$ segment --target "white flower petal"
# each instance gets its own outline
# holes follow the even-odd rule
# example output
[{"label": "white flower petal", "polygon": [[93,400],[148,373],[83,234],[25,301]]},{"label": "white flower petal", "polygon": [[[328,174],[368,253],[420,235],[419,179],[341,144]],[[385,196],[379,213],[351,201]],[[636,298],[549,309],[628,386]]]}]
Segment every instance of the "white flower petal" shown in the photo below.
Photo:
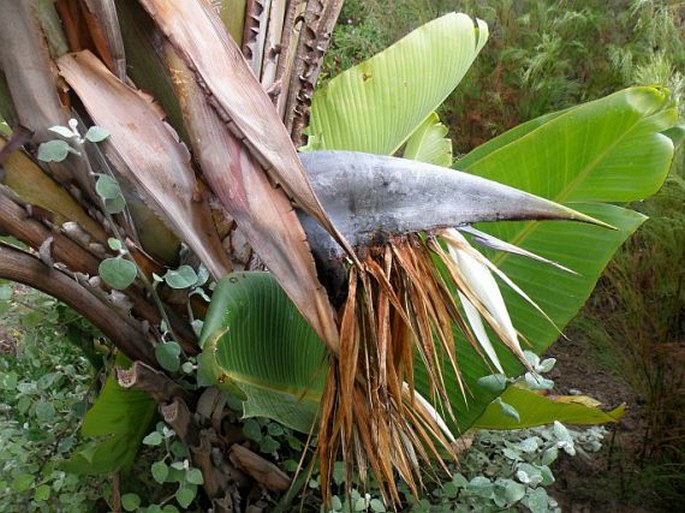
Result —
[{"label": "white flower petal", "polygon": [[478,299],[487,309],[506,336],[510,344],[520,350],[517,333],[512,323],[502,296],[496,281],[487,266],[480,261],[466,249],[467,247],[473,251],[465,238],[456,229],[449,229],[444,231],[447,236],[446,240],[449,253],[456,261],[464,277]]},{"label": "white flower petal", "polygon": [[504,371],[483,324],[482,319],[478,311],[472,303],[460,292],[457,293],[462,304],[467,318],[475,336],[481,346],[495,367],[500,373],[504,374]]}]

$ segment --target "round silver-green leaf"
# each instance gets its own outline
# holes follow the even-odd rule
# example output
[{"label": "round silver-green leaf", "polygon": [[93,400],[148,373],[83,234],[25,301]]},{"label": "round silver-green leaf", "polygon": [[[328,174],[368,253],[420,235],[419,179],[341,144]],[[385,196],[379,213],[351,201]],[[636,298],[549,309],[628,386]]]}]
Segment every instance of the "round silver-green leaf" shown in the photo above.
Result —
[{"label": "round silver-green leaf", "polygon": [[137,275],[137,268],[134,262],[118,257],[116,258],[107,258],[100,263],[98,270],[99,275],[106,284],[115,289],[123,290],[133,283]]},{"label": "round silver-green leaf", "polygon": [[95,143],[100,142],[106,139],[110,135],[109,131],[101,127],[97,126],[93,126],[88,129],[85,135],[87,141]]},{"label": "round silver-green leaf", "polygon": [[168,286],[175,289],[184,289],[195,285],[198,281],[198,275],[192,267],[188,265],[181,265],[178,269],[172,270],[168,270],[163,277]]},{"label": "round silver-green leaf", "polygon": [[166,370],[172,372],[178,371],[180,367],[180,358],[181,350],[180,345],[176,342],[172,341],[158,344],[155,349],[155,355],[159,364]]},{"label": "round silver-green leaf", "polygon": [[107,175],[100,175],[96,183],[96,191],[99,196],[103,199],[113,199],[120,195],[121,195],[121,190],[119,185],[117,181],[113,178]]},{"label": "round silver-green leaf", "polygon": [[39,146],[37,158],[44,162],[60,162],[66,159],[71,149],[70,145],[66,142],[62,140],[54,140],[43,143]]}]

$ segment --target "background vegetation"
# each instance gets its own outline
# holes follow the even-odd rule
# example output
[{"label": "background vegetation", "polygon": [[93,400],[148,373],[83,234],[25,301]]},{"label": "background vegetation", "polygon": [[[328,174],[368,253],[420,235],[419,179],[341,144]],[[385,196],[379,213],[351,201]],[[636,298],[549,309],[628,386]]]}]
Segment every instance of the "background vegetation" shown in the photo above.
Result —
[{"label": "background vegetation", "polygon": [[[650,0],[575,0],[551,2],[540,0],[347,0],[334,35],[322,81],[378,52],[415,27],[450,10],[464,11],[484,19],[490,27],[492,38],[457,91],[448,99],[441,113],[458,153],[463,153],[519,123],[545,113],[599,97],[629,85],[663,83],[681,100],[685,92],[685,3]],[[599,488],[644,504],[654,511],[681,503],[685,495],[685,282],[685,155],[681,149],[663,192],[636,207],[651,218],[611,263],[591,301],[570,331],[588,361],[599,360],[629,386],[643,416],[636,436],[623,446],[610,442],[611,456],[605,464],[614,471],[601,486],[594,482],[595,494]],[[63,306],[45,296],[0,283],[0,447],[0,511],[96,511],[98,498],[110,493],[107,484],[67,474],[56,465],[76,445],[78,425],[100,384],[97,372],[104,354],[82,352],[80,342],[97,340],[98,334]],[[456,487],[470,485],[471,507],[483,508],[482,491],[498,485],[492,480],[471,471],[486,459],[492,463],[507,456],[492,456],[493,444],[527,454],[532,462],[558,441],[549,432],[519,435],[514,439],[480,438],[461,479],[435,493],[437,511],[452,511],[449,500]],[[289,448],[301,443],[294,435],[270,423],[248,423],[246,437],[290,468]],[[379,504],[359,493],[353,508],[358,511],[381,511]],[[156,497],[159,510],[174,511],[170,497]],[[159,448],[151,447],[144,470],[159,457]],[[540,438],[539,451],[525,452],[534,437]],[[550,500],[541,511],[555,510],[555,503]],[[426,504],[415,504],[414,511],[428,511]],[[314,475],[304,489],[318,486]],[[471,485],[476,477],[483,477],[482,486]],[[593,393],[589,379],[582,391]]]},{"label": "background vegetation", "polygon": [[475,0],[396,0],[382,1],[346,0],[334,37],[333,48],[328,52],[326,74],[330,76],[373,55],[422,23],[453,10],[466,12],[487,22],[490,28],[490,40],[456,91],[445,104],[442,118],[449,125],[456,152],[463,153],[522,122],[546,113],[600,97],[627,86],[639,84],[666,84],[676,97],[681,97],[685,89],[685,49],[682,26],[685,18],[685,5],[681,2],[653,0],[563,0],[554,2],[538,0],[479,1]]}]

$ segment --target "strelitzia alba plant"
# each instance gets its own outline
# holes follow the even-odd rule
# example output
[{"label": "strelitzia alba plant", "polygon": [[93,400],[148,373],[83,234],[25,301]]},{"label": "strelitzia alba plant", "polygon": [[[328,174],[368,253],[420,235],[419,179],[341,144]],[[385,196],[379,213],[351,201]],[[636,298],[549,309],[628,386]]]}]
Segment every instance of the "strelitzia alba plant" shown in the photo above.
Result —
[{"label": "strelitzia alba plant", "polygon": [[[396,154],[451,165],[451,146],[442,139],[444,132],[432,112],[457,83],[487,38],[487,28],[482,22],[453,14],[429,24],[384,52],[332,81],[313,101],[309,142],[302,157],[313,185],[332,219],[352,245],[367,247],[363,270],[352,269],[348,274],[348,297],[342,309],[341,344],[354,356],[330,361],[328,379],[323,395],[319,450],[324,485],[332,468],[326,466],[340,448],[363,469],[370,466],[384,485],[385,500],[396,501],[393,474],[396,470],[415,492],[421,481],[420,459],[428,454],[410,445],[419,442],[429,449],[436,440],[449,450],[433,412],[411,398],[415,369],[422,368],[422,391],[457,431],[467,425],[452,408],[455,392],[461,395],[465,406],[474,390],[473,383],[466,383],[461,371],[464,353],[457,352],[455,342],[461,336],[492,370],[502,373],[506,371],[483,325],[482,318],[516,360],[528,367],[517,330],[491,272],[495,273],[519,299],[558,335],[557,319],[551,317],[504,272],[472,248],[453,226],[467,230],[487,245],[551,265],[555,271],[570,274],[568,268],[469,227],[481,221],[562,219],[583,221],[609,228],[608,224],[558,205],[489,183],[477,184],[477,178],[389,157],[319,152],[323,150],[352,150]],[[340,251],[322,234],[323,241],[310,235],[315,252],[325,261]],[[578,163],[561,162],[566,174],[586,175],[591,169],[580,164],[589,150],[580,146]],[[450,36],[459,39],[459,57],[442,50]],[[521,170],[525,161],[499,160],[500,166]],[[668,159],[661,161],[659,182],[667,168]],[[659,142],[673,148],[667,136],[658,135]],[[433,48],[432,59],[425,59],[427,47]],[[501,138],[511,146],[512,134]],[[405,428],[413,438],[401,438]],[[310,234],[316,229],[304,220]],[[345,275],[331,270],[331,276]],[[356,442],[363,450],[353,448]]]},{"label": "strelitzia alba plant", "polygon": [[[8,85],[0,87],[0,111],[14,131],[1,152],[6,180],[0,188],[0,229],[24,243],[28,251],[0,242],[0,276],[36,286],[69,303],[98,326],[133,363],[113,376],[83,426],[94,442],[71,460],[73,471],[115,473],[130,467],[145,431],[139,419],[153,418],[155,408],[193,450],[194,466],[201,469],[207,495],[216,511],[228,511],[236,488],[227,456],[233,447],[206,409],[219,385],[243,397],[244,415],[266,415],[306,432],[316,429],[324,494],[328,493],[334,460],[344,458],[347,473],[375,474],[386,502],[398,504],[397,474],[419,495],[424,467],[454,455],[453,438],[473,425],[499,392],[478,389],[477,379],[496,370],[514,376],[528,361],[520,358],[524,340],[539,352],[559,334],[539,309],[561,328],[578,309],[614,250],[644,218],[605,202],[625,202],[655,192],[671,160],[677,118],[666,91],[655,87],[631,89],[596,102],[531,121],[460,158],[452,171],[451,145],[434,111],[457,84],[487,40],[487,25],[464,14],[450,14],[422,27],[380,55],[347,72],[311,94],[342,1],[246,2],[190,0],[153,0],[62,3],[0,0],[0,64]],[[199,341],[191,325],[205,308],[151,280],[178,266],[181,257],[200,262],[218,284]],[[107,130],[109,138],[61,161],[39,166],[31,157],[36,146],[55,137],[49,127],[66,126],[73,117]],[[99,262],[112,257],[111,233],[122,235],[116,247],[136,261],[137,277],[124,291],[113,290],[98,275]],[[93,176],[113,176],[128,197],[121,217],[104,216]],[[580,276],[531,259],[513,261],[507,252],[484,259],[453,228],[493,246],[558,262]],[[188,387],[173,368],[192,368],[196,355],[201,363],[200,387]],[[497,293],[489,272],[515,284]],[[267,487],[271,481],[254,472],[252,479]],[[299,156],[292,141],[308,140]],[[542,219],[571,220],[544,224]]]}]

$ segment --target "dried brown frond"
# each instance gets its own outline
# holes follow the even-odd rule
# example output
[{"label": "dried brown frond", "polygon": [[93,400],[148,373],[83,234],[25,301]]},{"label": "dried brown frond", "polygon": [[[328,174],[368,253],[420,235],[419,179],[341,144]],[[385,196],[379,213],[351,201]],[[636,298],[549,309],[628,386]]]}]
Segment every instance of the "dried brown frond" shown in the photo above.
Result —
[{"label": "dried brown frond", "polygon": [[[510,350],[524,360],[520,347],[490,310],[473,280],[473,273],[445,250],[433,236],[410,235],[393,237],[384,246],[367,249],[361,268],[351,268],[348,277],[348,297],[341,310],[340,351],[336,358],[330,358],[319,432],[319,452],[324,499],[330,498],[330,487],[334,461],[343,457],[348,492],[354,465],[364,482],[369,468],[373,473],[386,504],[397,506],[400,500],[396,482],[396,476],[406,483],[416,497],[423,488],[422,474],[434,467],[449,473],[445,458],[456,458],[457,444],[443,416],[453,425],[458,425],[446,388],[445,373],[453,373],[463,397],[467,399],[467,390],[462,378],[455,343],[454,329],[459,329],[485,362],[489,363],[455,298],[458,291],[469,300]],[[419,359],[425,369],[427,380],[426,398],[414,389],[414,358]]]},{"label": "dried brown frond", "polygon": [[[455,329],[460,331],[484,360],[489,363],[457,302],[457,291],[469,300],[513,354],[525,359],[518,344],[491,311],[474,279],[473,272],[444,249],[434,237],[412,234],[390,238],[383,246],[370,248],[362,259],[362,266],[350,268],[348,279],[348,296],[340,314],[340,353],[329,361],[328,378],[324,392],[319,437],[319,452],[324,499],[329,500],[334,461],[343,457],[348,494],[355,465],[364,483],[369,468],[373,473],[386,504],[397,507],[400,498],[396,484],[396,477],[405,482],[413,494],[418,496],[423,487],[422,475],[434,467],[450,473],[444,459],[456,459],[457,443],[447,424],[458,425],[446,387],[446,373],[453,373],[463,397],[467,399],[467,388],[462,379],[455,342]],[[426,372],[427,389],[421,391],[425,397],[414,388],[414,358],[419,359]]]},{"label": "dried brown frond", "polygon": [[435,464],[448,471],[443,458],[456,458],[452,437],[435,411],[414,389],[414,358],[418,356],[426,369],[429,383],[428,396],[456,423],[446,388],[445,372],[454,372],[464,397],[466,392],[460,373],[453,334],[454,324],[467,330],[467,337],[472,338],[453,298],[453,293],[438,269],[428,242],[416,234],[392,239],[382,247],[370,249],[363,259],[363,269],[351,268],[348,279],[348,297],[341,311],[340,352],[337,358],[331,358],[323,401],[318,445],[321,469],[322,488],[326,499],[330,497],[333,463],[342,455],[348,486],[355,466],[363,480],[370,468],[387,504],[398,505],[400,498],[396,483],[396,476],[403,480],[417,496],[423,487],[422,474]]}]

